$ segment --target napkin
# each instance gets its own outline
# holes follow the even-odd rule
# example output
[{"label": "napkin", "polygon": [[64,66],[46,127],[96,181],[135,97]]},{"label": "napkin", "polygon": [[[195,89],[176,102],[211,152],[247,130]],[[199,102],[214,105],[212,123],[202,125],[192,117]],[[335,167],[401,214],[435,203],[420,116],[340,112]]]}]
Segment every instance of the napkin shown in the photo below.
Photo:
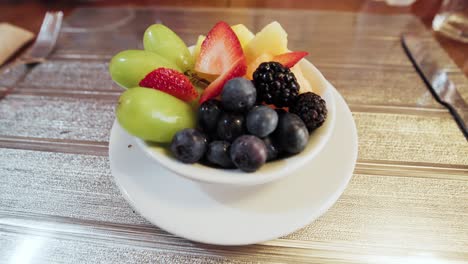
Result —
[{"label": "napkin", "polygon": [[31,32],[16,26],[6,23],[0,23],[0,66],[11,56],[19,49],[34,38],[34,34]]}]

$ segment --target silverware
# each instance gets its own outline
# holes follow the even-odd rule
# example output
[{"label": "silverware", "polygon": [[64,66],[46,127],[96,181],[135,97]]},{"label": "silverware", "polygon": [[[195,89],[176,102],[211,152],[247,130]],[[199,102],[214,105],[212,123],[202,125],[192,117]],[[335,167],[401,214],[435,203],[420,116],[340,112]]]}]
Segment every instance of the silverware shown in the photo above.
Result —
[{"label": "silverware", "polygon": [[450,79],[450,78],[443,66],[438,63],[435,58],[431,55],[430,50],[417,35],[408,33],[402,35],[401,39],[403,47],[419,74],[430,89],[431,92],[438,102],[445,106],[449,110],[465,136],[468,140],[468,133],[467,129],[468,119],[468,108],[466,103],[463,98],[459,94],[455,85]]},{"label": "silverware", "polygon": [[5,78],[9,75],[14,76],[14,81],[0,91],[0,99],[4,98],[7,94],[11,93],[14,88],[16,83],[20,80],[37,64],[44,62],[53,49],[56,43],[60,30],[63,18],[63,14],[60,10],[59,12],[47,12],[45,16],[38,35],[32,47],[12,63],[2,70],[0,77]]}]

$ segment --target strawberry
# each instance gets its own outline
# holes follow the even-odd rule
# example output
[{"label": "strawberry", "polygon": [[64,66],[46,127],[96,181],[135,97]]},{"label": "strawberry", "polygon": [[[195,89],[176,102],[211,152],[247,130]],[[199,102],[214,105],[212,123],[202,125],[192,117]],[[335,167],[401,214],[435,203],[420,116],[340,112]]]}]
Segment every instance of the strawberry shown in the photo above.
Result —
[{"label": "strawberry", "polygon": [[199,102],[201,104],[204,102],[221,94],[222,90],[224,86],[227,81],[236,77],[240,77],[246,74],[247,67],[246,64],[245,59],[243,56],[233,63],[230,69],[229,69],[222,74],[216,79],[207,87],[206,87],[201,96]]},{"label": "strawberry", "polygon": [[189,79],[183,74],[175,70],[167,68],[158,68],[146,75],[144,79],[140,81],[139,85],[143,87],[151,88],[165,92],[186,102],[189,102],[198,98],[198,94]]},{"label": "strawberry", "polygon": [[275,61],[280,63],[284,66],[288,68],[290,68],[292,67],[303,58],[308,55],[308,52],[300,51],[296,51],[294,52],[290,52],[277,55],[272,58],[272,61]]},{"label": "strawberry", "polygon": [[226,22],[220,21],[210,30],[201,46],[200,52],[195,65],[195,70],[206,74],[219,75],[225,73],[232,68],[232,67],[240,58],[245,62],[245,58],[239,39],[231,28]]}]

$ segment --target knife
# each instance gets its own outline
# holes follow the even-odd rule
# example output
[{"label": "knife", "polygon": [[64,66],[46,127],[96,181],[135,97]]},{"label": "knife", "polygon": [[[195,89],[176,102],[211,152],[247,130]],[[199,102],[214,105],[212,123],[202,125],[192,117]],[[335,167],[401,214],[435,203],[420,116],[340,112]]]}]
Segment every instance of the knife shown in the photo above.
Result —
[{"label": "knife", "polygon": [[0,87],[0,100],[13,91],[15,84],[23,78],[31,69],[33,67],[39,63],[44,62],[55,46],[61,27],[63,16],[63,12],[47,12],[45,16],[36,40],[29,50],[27,51],[16,60],[5,68],[0,73],[0,77],[5,85],[7,87]]},{"label": "knife", "polygon": [[431,55],[430,50],[418,36],[410,33],[406,33],[401,36],[402,45],[406,53],[415,67],[417,71],[437,101],[446,107],[451,113],[465,137],[468,141],[468,133],[467,129],[468,117],[468,111],[467,104],[458,92],[455,84],[451,81],[449,76],[442,65]]}]

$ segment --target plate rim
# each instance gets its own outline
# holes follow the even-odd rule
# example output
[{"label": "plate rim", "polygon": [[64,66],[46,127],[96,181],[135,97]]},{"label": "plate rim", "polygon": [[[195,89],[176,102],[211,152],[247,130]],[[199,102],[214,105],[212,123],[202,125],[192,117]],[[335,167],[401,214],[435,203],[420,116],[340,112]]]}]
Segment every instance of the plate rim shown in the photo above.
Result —
[{"label": "plate rim", "polygon": [[[167,169],[186,178],[202,182],[217,184],[227,184],[235,186],[250,186],[263,184],[274,181],[286,176],[292,170],[296,170],[302,167],[307,163],[316,158],[326,145],[327,145],[336,125],[336,100],[334,92],[335,88],[327,81],[319,70],[308,60],[303,59],[299,62],[310,72],[304,76],[312,83],[317,83],[310,81],[316,77],[319,81],[319,89],[322,96],[327,102],[328,115],[324,125],[316,130],[322,130],[314,138],[314,133],[311,134],[309,143],[314,145],[308,145],[304,151],[286,159],[274,161],[266,164],[257,171],[252,173],[245,173],[238,169],[228,170],[221,170],[204,165],[198,164],[186,164],[179,161],[170,156],[160,147],[152,146],[141,139],[135,138],[137,145],[142,149],[146,156],[157,162]],[[315,138],[316,142],[312,143]]]},{"label": "plate rim", "polygon": [[[325,202],[314,210],[314,212],[301,219],[301,221],[297,221],[288,228],[284,228],[281,232],[271,232],[271,235],[260,238],[246,238],[237,240],[223,239],[215,239],[188,234],[172,228],[158,221],[139,207],[134,200],[114,174],[113,172],[115,169],[112,162],[111,153],[111,147],[109,147],[109,156],[111,173],[116,184],[124,197],[137,212],[154,225],[174,235],[197,242],[216,245],[233,246],[246,245],[264,242],[284,236],[294,232],[309,224],[325,213],[332,206],[333,206],[344,191],[352,178],[357,159],[358,151],[358,139],[356,125],[354,119],[348,106],[343,98],[336,89],[332,86],[335,95],[340,102],[340,106],[350,119],[351,131],[347,131],[350,137],[352,137],[353,147],[350,151],[350,168],[346,170],[347,172],[344,180],[334,192],[326,198],[326,202]],[[166,169],[164,167],[160,165],[162,169]],[[109,139],[109,145],[112,143]]]}]

